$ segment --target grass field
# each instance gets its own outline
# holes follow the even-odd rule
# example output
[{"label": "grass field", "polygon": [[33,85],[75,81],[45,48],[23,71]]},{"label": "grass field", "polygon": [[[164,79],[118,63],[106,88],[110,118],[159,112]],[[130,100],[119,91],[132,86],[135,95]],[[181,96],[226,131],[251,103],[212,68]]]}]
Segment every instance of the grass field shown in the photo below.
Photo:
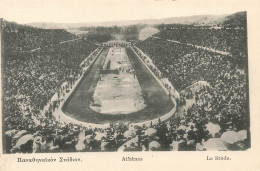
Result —
[{"label": "grass field", "polygon": [[81,121],[99,124],[121,122],[125,123],[130,122],[135,123],[149,120],[154,119],[163,115],[168,112],[173,108],[173,104],[168,98],[168,97],[159,84],[131,49],[125,49],[128,56],[132,66],[136,72],[137,78],[141,87],[146,107],[139,111],[127,114],[102,114],[91,109],[90,106],[93,99],[93,95],[97,86],[99,79],[106,57],[108,53],[108,49],[104,49],[98,58],[93,65],[91,69],[84,77],[80,84],[72,95],[62,108],[65,114],[73,118]]}]

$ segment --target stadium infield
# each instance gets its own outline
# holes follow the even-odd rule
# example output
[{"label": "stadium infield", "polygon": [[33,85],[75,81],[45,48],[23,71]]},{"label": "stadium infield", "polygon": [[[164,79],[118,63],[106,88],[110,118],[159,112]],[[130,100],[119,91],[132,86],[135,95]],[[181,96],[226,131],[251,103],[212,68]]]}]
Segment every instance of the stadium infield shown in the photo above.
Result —
[{"label": "stadium infield", "polygon": [[136,72],[136,75],[142,90],[144,99],[146,106],[145,108],[136,112],[131,113],[127,114],[102,114],[95,111],[90,108],[91,103],[93,100],[93,95],[99,80],[100,75],[108,53],[109,48],[105,48],[101,53],[93,65],[90,69],[85,75],[82,80],[74,91],[69,99],[67,100],[62,109],[65,114],[70,117],[83,122],[93,123],[97,124],[114,123],[127,123],[129,122],[134,123],[141,122],[154,119],[159,117],[165,114],[170,111],[173,107],[173,103],[169,100],[168,96],[164,91],[161,86],[151,74],[140,60],[134,53],[131,49],[127,48],[126,52],[133,67]]}]

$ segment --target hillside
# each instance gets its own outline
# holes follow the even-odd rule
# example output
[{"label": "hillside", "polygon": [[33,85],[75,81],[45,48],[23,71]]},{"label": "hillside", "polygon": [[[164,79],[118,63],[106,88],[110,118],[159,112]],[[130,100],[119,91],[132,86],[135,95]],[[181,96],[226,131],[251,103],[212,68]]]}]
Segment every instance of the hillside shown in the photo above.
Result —
[{"label": "hillside", "polygon": [[247,20],[247,15],[245,11],[243,12],[239,12],[232,15],[226,17],[224,23],[223,21],[223,26],[226,27],[230,27],[234,28],[239,27],[246,28]]},{"label": "hillside", "polygon": [[[163,24],[185,24],[206,25],[213,25],[222,24],[223,22],[231,20],[230,22],[232,22],[233,15],[236,15],[234,14],[225,14],[221,15],[195,15],[191,16],[175,17],[166,18],[158,19],[151,19],[137,20],[117,21],[97,22],[74,23],[56,23],[48,22],[50,23],[42,22],[35,22],[27,24],[35,27],[46,28],[61,28],[65,29],[74,28],[84,27],[99,26],[104,26],[106,27],[118,25],[116,26],[122,26],[140,24],[154,25]],[[239,14],[237,17],[239,18]]]}]

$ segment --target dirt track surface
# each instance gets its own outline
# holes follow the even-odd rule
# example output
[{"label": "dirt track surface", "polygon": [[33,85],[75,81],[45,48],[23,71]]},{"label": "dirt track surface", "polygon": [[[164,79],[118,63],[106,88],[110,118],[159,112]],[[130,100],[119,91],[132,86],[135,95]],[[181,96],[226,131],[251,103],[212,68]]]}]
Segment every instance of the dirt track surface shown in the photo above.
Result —
[{"label": "dirt track surface", "polygon": [[103,114],[93,111],[90,106],[97,83],[99,79],[99,76],[106,58],[107,52],[108,54],[108,49],[104,49],[93,65],[92,67],[79,84],[78,88],[74,89],[76,90],[65,104],[63,108],[64,113],[69,116],[80,121],[94,123],[98,124],[113,123],[120,123],[133,122],[133,123],[145,121],[157,118],[165,114],[170,111],[173,107],[173,105],[164,91],[159,84],[143,64],[135,54],[129,49],[126,51],[131,63],[137,74],[137,78],[141,86],[145,101],[146,107],[140,111],[128,114],[119,114],[117,115]]}]

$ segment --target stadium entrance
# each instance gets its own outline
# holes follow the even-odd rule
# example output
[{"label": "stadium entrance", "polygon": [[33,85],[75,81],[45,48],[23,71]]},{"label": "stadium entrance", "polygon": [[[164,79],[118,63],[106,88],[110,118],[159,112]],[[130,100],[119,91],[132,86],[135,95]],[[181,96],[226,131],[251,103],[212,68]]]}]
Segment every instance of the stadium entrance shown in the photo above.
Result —
[{"label": "stadium entrance", "polygon": [[110,47],[130,47],[131,46],[131,42],[124,41],[114,40],[116,41],[111,41],[105,42],[104,41],[103,46]]}]

